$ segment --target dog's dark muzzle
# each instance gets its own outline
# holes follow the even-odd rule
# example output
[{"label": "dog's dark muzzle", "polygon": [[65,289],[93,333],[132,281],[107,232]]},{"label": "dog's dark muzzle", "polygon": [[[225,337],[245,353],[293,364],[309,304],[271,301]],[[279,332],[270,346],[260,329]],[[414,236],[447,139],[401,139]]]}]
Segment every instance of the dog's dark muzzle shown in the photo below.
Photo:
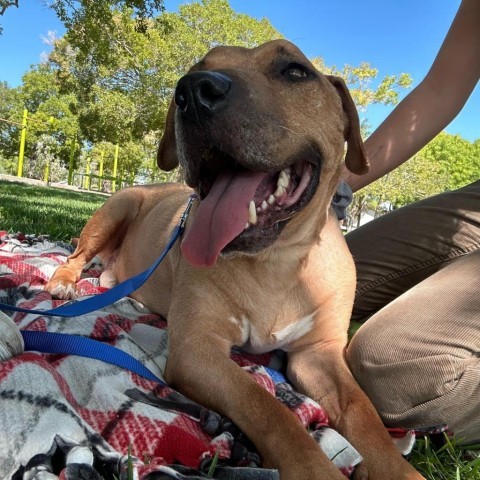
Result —
[{"label": "dog's dark muzzle", "polygon": [[227,104],[230,94],[232,80],[226,75],[220,72],[202,71],[198,71],[186,75],[180,79],[177,85],[175,93],[175,102],[182,115],[191,120],[198,120],[212,115],[223,108]]}]

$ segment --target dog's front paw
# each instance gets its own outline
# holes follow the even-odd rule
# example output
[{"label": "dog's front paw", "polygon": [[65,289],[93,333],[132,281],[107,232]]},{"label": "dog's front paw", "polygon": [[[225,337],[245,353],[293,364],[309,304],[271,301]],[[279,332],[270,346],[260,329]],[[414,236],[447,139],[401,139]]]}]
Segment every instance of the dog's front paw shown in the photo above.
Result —
[{"label": "dog's front paw", "polygon": [[71,300],[77,297],[76,285],[70,283],[65,285],[61,282],[50,282],[45,286],[45,290],[49,292],[54,298],[66,300]]},{"label": "dog's front paw", "polygon": [[76,279],[75,275],[65,266],[62,266],[57,269],[49,282],[45,285],[44,290],[50,293],[55,298],[67,300],[71,300],[77,298]]}]

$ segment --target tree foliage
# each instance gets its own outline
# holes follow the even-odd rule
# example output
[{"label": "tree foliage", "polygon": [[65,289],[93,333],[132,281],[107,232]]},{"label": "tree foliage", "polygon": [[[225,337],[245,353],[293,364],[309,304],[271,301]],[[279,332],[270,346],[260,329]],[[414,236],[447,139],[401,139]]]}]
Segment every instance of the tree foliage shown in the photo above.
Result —
[{"label": "tree foliage", "polygon": [[0,122],[0,150],[5,158],[12,157],[15,153],[17,149],[17,143],[16,138],[19,131],[19,124],[21,123],[23,106],[18,90],[9,88],[6,82],[0,82],[0,118],[4,120]]},{"label": "tree foliage", "polygon": [[459,136],[442,132],[411,159],[393,171],[364,188],[355,194],[353,203],[350,209],[350,214],[353,219],[353,224],[357,225],[362,213],[368,210],[372,210],[377,214],[384,213],[384,208],[398,208],[402,206],[446,191],[460,188],[479,179],[480,175],[480,140],[471,142]]},{"label": "tree foliage", "polygon": [[[112,12],[116,9],[122,9],[126,8],[131,9],[135,16],[139,30],[146,20],[153,17],[157,13],[164,9],[163,0],[56,0],[53,2],[49,2],[49,6],[64,24],[67,30],[75,28],[79,32],[83,32],[83,37],[86,49],[97,38],[107,35],[114,27]],[[13,7],[21,7],[19,0],[0,0],[0,15],[4,15],[8,8]],[[0,26],[0,34],[2,30]]]},{"label": "tree foliage", "polygon": [[433,164],[437,170],[439,175],[445,180],[444,188],[451,190],[457,189],[474,181],[480,179],[480,139],[474,142],[470,142],[458,135],[451,135],[443,133],[439,135],[420,152],[430,164]]},{"label": "tree foliage", "polygon": [[[78,119],[76,113],[78,101],[73,93],[61,93],[56,81],[54,72],[49,64],[41,64],[31,68],[22,78],[22,84],[18,90],[19,95],[22,102],[29,112],[26,149],[27,156],[32,156],[34,152],[38,152],[37,143],[42,136],[42,145],[48,145],[49,155],[56,155],[58,161],[64,165],[68,165],[69,159],[71,142],[76,139],[80,131]],[[51,136],[50,142],[46,142],[45,135]]]}]

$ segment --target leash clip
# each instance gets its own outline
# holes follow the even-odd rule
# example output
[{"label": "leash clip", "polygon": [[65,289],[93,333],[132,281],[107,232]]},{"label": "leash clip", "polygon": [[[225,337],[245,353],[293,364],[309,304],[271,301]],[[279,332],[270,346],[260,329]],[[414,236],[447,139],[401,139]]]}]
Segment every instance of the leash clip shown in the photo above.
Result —
[{"label": "leash clip", "polygon": [[197,199],[197,195],[193,192],[189,197],[188,203],[185,209],[180,218],[178,226],[182,233],[184,229],[186,224],[187,219],[194,201]]}]

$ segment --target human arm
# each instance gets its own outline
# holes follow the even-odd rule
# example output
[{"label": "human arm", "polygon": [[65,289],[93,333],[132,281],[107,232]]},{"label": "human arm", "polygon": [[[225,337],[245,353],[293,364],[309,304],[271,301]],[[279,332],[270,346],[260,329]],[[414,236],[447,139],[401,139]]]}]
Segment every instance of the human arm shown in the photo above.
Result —
[{"label": "human arm", "polygon": [[393,111],[365,142],[365,146],[370,163],[370,170],[366,175],[358,176],[346,171],[343,179],[356,191],[388,173],[409,159],[447,126],[462,109],[480,78],[480,0],[463,0],[444,41],[429,71],[423,80]]}]

